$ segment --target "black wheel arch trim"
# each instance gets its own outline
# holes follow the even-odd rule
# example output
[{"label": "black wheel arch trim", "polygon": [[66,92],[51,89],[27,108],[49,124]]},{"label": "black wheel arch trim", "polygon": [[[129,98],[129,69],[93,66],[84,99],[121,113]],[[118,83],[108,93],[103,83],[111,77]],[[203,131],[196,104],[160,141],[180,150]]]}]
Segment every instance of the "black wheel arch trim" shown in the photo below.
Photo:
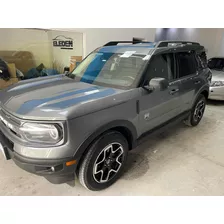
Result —
[{"label": "black wheel arch trim", "polygon": [[125,128],[131,135],[131,141],[128,142],[132,144],[131,145],[132,148],[136,146],[137,142],[137,131],[135,127],[130,121],[124,120],[117,120],[106,124],[97,129],[88,137],[85,140],[79,147],[76,151],[74,157],[79,160],[83,155],[89,147],[93,141],[99,137],[104,133],[110,130],[116,129],[119,128]]},{"label": "black wheel arch trim", "polygon": [[207,86],[203,86],[198,92],[195,96],[192,102],[192,106],[193,106],[195,102],[201,93],[202,94],[205,90],[209,96],[209,86],[205,85]]}]

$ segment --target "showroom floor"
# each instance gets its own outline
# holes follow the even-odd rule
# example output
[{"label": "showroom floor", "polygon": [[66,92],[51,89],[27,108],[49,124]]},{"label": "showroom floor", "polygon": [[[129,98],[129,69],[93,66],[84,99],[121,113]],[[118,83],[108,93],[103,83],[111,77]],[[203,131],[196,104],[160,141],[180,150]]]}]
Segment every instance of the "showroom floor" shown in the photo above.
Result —
[{"label": "showroom floor", "polygon": [[5,161],[0,154],[0,195],[76,195],[80,196],[87,195],[224,195],[224,151],[223,147],[224,141],[224,103],[214,102],[209,102],[203,119],[199,126],[195,128],[190,128],[181,124],[171,130],[167,133],[164,133],[157,137],[149,138],[149,140],[133,151],[130,155],[126,171],[121,179],[108,189],[100,192],[91,192],[85,189],[77,182],[75,188],[67,184],[57,185],[52,185],[43,178],[28,173],[20,169],[11,161]]}]

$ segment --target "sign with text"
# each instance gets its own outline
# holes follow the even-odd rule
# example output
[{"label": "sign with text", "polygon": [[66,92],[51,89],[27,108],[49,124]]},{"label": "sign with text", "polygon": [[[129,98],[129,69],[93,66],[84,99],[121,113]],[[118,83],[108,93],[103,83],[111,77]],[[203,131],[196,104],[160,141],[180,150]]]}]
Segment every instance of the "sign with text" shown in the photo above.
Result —
[{"label": "sign with text", "polygon": [[73,50],[73,39],[68,37],[62,36],[64,35],[60,35],[56,37],[53,40],[53,47],[60,47],[60,49],[69,50]]}]

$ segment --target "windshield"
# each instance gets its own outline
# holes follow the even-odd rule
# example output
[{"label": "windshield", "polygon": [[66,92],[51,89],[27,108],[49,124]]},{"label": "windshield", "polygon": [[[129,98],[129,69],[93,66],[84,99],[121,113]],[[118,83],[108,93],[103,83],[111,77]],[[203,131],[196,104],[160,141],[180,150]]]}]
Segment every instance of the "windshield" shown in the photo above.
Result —
[{"label": "windshield", "polygon": [[142,54],[132,50],[125,51],[121,53],[115,52],[108,52],[108,48],[105,52],[96,51],[92,53],[82,62],[78,66],[72,73],[70,76],[75,78],[75,80],[92,84],[121,88],[128,88],[133,86],[138,78],[141,74],[149,57],[146,53]]},{"label": "windshield", "polygon": [[213,58],[208,61],[208,66],[210,69],[219,70],[223,70],[224,68],[224,58]]}]

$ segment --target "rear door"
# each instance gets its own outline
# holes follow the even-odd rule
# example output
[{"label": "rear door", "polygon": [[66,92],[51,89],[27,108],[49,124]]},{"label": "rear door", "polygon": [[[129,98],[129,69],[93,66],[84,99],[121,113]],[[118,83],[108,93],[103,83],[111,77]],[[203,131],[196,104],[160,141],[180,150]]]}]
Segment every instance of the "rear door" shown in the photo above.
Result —
[{"label": "rear door", "polygon": [[177,63],[177,72],[178,80],[180,83],[180,95],[182,103],[182,112],[183,112],[190,109],[191,107],[192,100],[194,97],[196,89],[200,86],[200,79],[198,76],[197,65],[196,56],[194,52],[193,51],[190,51],[186,52],[181,52],[175,53],[175,55]]}]

